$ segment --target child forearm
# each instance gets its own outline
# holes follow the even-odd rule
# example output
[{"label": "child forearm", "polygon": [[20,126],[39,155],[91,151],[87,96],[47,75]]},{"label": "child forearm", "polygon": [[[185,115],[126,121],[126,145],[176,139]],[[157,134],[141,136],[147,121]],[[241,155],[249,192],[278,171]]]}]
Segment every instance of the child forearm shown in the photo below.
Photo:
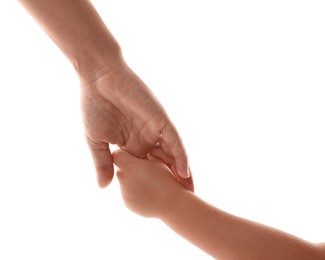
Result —
[{"label": "child forearm", "polygon": [[219,259],[257,259],[261,260],[268,259],[308,259],[312,260],[324,259],[324,257],[316,246],[300,239],[278,230],[250,221],[231,215],[216,208],[203,201],[193,194],[183,190],[170,206],[168,213],[163,215],[161,219],[172,229],[177,233],[212,256]]},{"label": "child forearm", "polygon": [[89,0],[18,0],[41,26],[68,58],[74,66],[81,79],[85,80],[95,75],[98,71],[114,61],[120,58],[120,51],[119,46],[109,31],[92,5]]}]

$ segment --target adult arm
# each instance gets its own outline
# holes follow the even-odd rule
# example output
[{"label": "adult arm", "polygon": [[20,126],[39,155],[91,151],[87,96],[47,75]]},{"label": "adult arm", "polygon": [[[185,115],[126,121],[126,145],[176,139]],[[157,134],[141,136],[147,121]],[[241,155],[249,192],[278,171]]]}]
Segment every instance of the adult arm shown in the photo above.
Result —
[{"label": "adult arm", "polygon": [[81,106],[86,137],[93,159],[96,168],[99,185],[103,187],[107,186],[112,179],[114,171],[111,153],[108,144],[115,144],[127,150],[134,155],[141,158],[158,145],[162,150],[162,156],[173,171],[177,180],[186,188],[193,191],[193,183],[189,173],[187,156],[182,141],[175,128],[162,106],[142,80],[129,68],[122,57],[121,48],[96,11],[90,1],[86,0],[18,0],[24,7],[29,12],[63,52],[73,65],[80,79],[81,85]]},{"label": "adult arm", "polygon": [[73,65],[83,84],[87,84],[92,78],[96,78],[99,71],[115,63],[121,62],[121,50],[118,43],[109,31],[90,1],[86,0],[19,0],[20,4],[24,7],[63,52]]}]

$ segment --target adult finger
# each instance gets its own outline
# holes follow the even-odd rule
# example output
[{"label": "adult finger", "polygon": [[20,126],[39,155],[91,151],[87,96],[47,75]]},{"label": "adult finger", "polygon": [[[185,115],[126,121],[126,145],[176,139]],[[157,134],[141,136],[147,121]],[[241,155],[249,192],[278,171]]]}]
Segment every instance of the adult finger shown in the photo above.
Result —
[{"label": "adult finger", "polygon": [[[172,165],[173,161],[162,149],[159,145],[156,146],[151,150],[149,156],[150,154],[156,158],[160,159],[162,161],[170,167]],[[148,158],[148,155],[147,156]]]},{"label": "adult finger", "polygon": [[162,138],[160,141],[160,145],[161,151],[155,147],[153,150],[154,155],[163,160],[166,161],[166,157],[170,158],[171,161],[169,165],[173,173],[175,178],[182,186],[191,191],[194,192],[194,185],[193,180],[189,166],[188,159],[183,143],[180,137],[177,132],[176,128],[172,124],[165,127],[162,133]]},{"label": "adult finger", "polygon": [[190,169],[188,169],[190,176],[189,178],[181,178],[178,180],[181,185],[188,190],[192,192],[194,192],[194,188],[193,175]]},{"label": "adult finger", "polygon": [[[183,178],[178,175],[177,172],[176,168],[174,164],[168,164],[167,162],[167,166],[170,167],[171,170],[175,179],[179,183],[185,188],[190,191],[194,192],[194,190],[193,177],[190,169],[189,168],[190,176],[189,178]],[[163,162],[165,163],[170,160],[168,157],[159,146],[156,146],[147,156],[147,157],[149,161],[158,162]]]},{"label": "adult finger", "polygon": [[165,154],[172,158],[179,176],[186,179],[190,177],[190,173],[189,169],[188,158],[182,141],[174,126],[170,123],[163,129],[162,133],[162,137],[160,141],[160,146]]},{"label": "adult finger", "polygon": [[113,178],[114,172],[112,155],[109,149],[109,144],[105,143],[95,143],[91,141],[88,141],[88,145],[90,149],[92,156],[97,175],[97,179],[99,187],[103,188],[109,185]]},{"label": "adult finger", "polygon": [[190,173],[190,177],[186,178],[181,178],[177,172],[175,164],[173,164],[170,168],[174,176],[174,177],[178,183],[180,183],[183,187],[192,192],[194,192],[194,188],[193,177],[190,169],[188,169],[189,173]]}]

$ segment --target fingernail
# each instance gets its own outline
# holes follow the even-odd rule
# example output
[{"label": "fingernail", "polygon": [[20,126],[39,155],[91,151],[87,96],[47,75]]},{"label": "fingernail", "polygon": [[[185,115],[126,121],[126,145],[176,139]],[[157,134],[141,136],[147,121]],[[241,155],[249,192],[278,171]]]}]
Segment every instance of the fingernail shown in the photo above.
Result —
[{"label": "fingernail", "polygon": [[190,168],[185,169],[187,170],[179,171],[182,178],[186,178],[185,179],[190,177],[191,175],[189,169]]}]

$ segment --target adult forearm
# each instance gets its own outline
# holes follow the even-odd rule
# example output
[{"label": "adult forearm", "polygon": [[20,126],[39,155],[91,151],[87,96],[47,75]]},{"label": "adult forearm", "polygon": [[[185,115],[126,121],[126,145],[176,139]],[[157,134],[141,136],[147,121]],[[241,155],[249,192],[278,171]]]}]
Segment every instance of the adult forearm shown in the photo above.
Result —
[{"label": "adult forearm", "polygon": [[91,3],[87,0],[18,0],[41,26],[68,58],[75,68],[81,79],[86,81],[104,68],[121,60],[121,55],[119,45],[109,31]]},{"label": "adult forearm", "polygon": [[180,194],[170,208],[167,214],[162,215],[162,220],[177,233],[212,256],[219,259],[257,259],[261,260],[270,259],[307,259],[316,260],[324,259],[324,256],[315,245],[283,232],[267,226],[258,223],[234,216],[218,209],[201,200],[195,195],[186,191]]}]

